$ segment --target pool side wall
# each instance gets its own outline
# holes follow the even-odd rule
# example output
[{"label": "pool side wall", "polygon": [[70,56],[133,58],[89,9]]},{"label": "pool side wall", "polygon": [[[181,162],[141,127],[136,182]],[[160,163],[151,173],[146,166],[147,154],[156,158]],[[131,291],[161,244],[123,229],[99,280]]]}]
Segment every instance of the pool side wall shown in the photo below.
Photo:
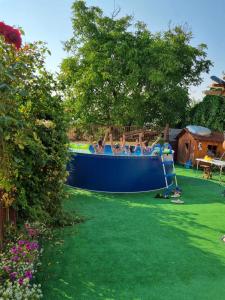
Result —
[{"label": "pool side wall", "polygon": [[[69,175],[67,183],[71,186],[83,189],[101,192],[122,193],[144,192],[148,191],[161,189],[166,187],[162,164],[160,157],[140,156],[120,156],[102,155],[79,153],[74,153],[68,167]],[[168,174],[172,172],[172,166],[166,166]],[[168,183],[170,186],[172,179],[168,178]]]}]

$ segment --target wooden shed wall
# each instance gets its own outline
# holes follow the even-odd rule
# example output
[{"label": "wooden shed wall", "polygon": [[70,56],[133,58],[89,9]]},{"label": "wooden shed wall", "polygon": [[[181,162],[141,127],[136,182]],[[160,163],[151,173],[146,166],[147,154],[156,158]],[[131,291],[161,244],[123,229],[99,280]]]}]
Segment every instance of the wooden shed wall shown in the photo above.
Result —
[{"label": "wooden shed wall", "polygon": [[[203,141],[195,139],[194,138],[189,132],[186,132],[179,138],[178,143],[178,155],[177,155],[179,163],[184,164],[187,160],[191,159],[193,164],[195,164],[195,159],[198,158],[203,158],[206,154],[207,156],[208,149],[208,145],[217,146],[217,153],[218,157],[222,155],[224,151],[221,143],[213,141]],[[199,144],[200,142],[202,147],[201,151],[198,146]],[[190,145],[189,146],[187,150],[186,144]]]},{"label": "wooden shed wall", "polygon": [[[222,147],[222,143],[215,142],[209,141],[197,141],[197,146],[195,152],[195,158],[203,158],[206,154],[207,156],[208,146],[208,145],[217,146],[217,156],[221,156],[222,155],[224,151]],[[198,143],[201,143],[202,145],[202,149],[201,152],[198,148]]]},{"label": "wooden shed wall", "polygon": [[[195,140],[191,134],[187,132],[186,132],[179,138],[178,142],[178,146],[177,161],[182,164],[184,164],[187,160],[192,159],[192,160],[195,158],[192,158],[194,154],[194,149],[196,149],[197,144]],[[188,144],[188,148],[187,149],[186,144]]]}]

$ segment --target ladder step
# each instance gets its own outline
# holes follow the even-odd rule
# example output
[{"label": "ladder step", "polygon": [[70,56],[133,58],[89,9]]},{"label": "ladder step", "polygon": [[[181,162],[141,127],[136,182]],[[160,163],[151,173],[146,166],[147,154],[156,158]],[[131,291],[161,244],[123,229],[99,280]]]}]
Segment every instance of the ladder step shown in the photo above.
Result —
[{"label": "ladder step", "polygon": [[164,175],[168,178],[171,177],[175,177],[176,175],[176,173],[172,173]]},{"label": "ladder step", "polygon": [[165,165],[169,165],[173,164],[173,163],[172,159],[171,161],[169,160],[167,161],[163,161],[164,166]]}]

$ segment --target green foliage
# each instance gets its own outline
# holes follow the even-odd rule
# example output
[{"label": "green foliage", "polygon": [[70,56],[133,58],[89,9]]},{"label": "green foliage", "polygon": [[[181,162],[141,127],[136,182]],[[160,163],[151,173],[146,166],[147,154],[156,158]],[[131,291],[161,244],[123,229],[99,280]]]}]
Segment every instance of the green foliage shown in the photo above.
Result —
[{"label": "green foliage", "polygon": [[36,219],[48,221],[56,220],[61,213],[61,203],[64,193],[63,184],[67,174],[66,169],[67,155],[67,122],[65,116],[61,97],[57,93],[57,84],[52,75],[47,72],[44,67],[45,55],[49,52],[44,44],[40,42],[27,45],[17,52],[12,46],[5,44],[0,38],[0,55],[1,59],[0,66],[0,156],[1,160],[0,167],[0,188],[1,204],[7,207],[12,204],[20,211],[20,216],[32,219]]},{"label": "green foliage", "polygon": [[209,95],[209,96],[204,97],[203,101],[199,103],[198,103],[191,109],[190,116],[191,123],[198,125],[209,127],[211,129],[220,131],[224,131],[225,129],[225,98],[223,97],[217,96],[213,96]]},{"label": "green foliage", "polygon": [[62,61],[60,79],[65,92],[67,110],[76,125],[98,124],[103,125],[141,125],[149,123],[165,126],[165,123],[176,124],[184,118],[185,110],[189,102],[188,91],[189,85],[198,85],[201,81],[201,72],[208,72],[211,62],[206,59],[206,45],[202,44],[197,47],[190,46],[192,36],[190,32],[178,26],[165,32],[153,34],[147,29],[146,25],[140,22],[134,24],[134,30],[131,31],[132,20],[130,16],[112,18],[104,16],[102,10],[97,7],[87,7],[84,1],[75,1],[72,7],[73,17],[73,37],[65,43],[65,49],[69,52],[70,56]]}]

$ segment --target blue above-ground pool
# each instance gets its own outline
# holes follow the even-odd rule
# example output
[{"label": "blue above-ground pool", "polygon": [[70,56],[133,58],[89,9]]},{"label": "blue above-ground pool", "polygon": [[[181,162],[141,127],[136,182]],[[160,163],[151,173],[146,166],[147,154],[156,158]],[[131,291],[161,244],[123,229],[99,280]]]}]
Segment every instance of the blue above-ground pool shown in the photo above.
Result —
[{"label": "blue above-ground pool", "polygon": [[[161,156],[159,155],[155,156],[151,155],[114,155],[109,152],[111,151],[106,151],[107,154],[95,154],[90,151],[80,150],[73,150],[71,160],[68,166],[69,176],[67,180],[67,184],[74,187],[94,191],[116,193],[125,193],[144,192],[166,188],[166,183]],[[173,170],[173,164],[165,164],[165,169],[167,174],[171,174]],[[169,186],[172,182],[172,177],[168,176],[167,179],[167,183]]]}]

